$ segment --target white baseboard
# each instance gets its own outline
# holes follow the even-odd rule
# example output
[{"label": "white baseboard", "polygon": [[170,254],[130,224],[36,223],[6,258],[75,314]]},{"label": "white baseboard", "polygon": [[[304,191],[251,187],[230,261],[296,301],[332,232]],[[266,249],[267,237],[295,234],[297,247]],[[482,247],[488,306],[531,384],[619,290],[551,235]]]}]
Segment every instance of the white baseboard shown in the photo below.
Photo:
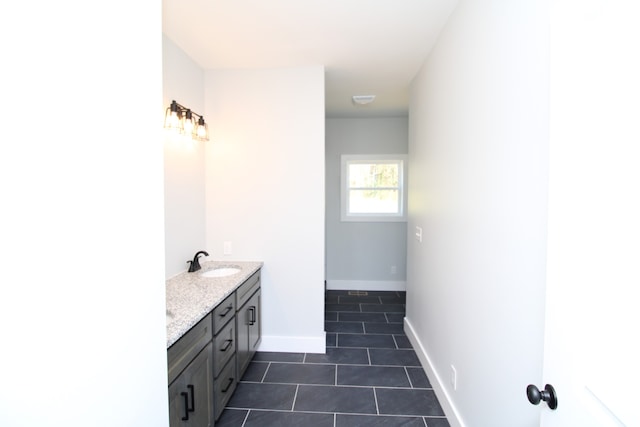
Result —
[{"label": "white baseboard", "polygon": [[404,330],[416,353],[428,377],[436,395],[451,426],[452,427],[465,427],[461,417],[445,388],[442,379],[436,372],[432,363],[424,347],[418,338],[409,320],[405,316],[404,321]]},{"label": "white baseboard", "polygon": [[324,331],[321,336],[313,337],[272,336],[267,335],[263,335],[257,351],[274,352],[286,352],[309,353],[318,353],[322,354],[326,353],[326,334]]},{"label": "white baseboard", "polygon": [[374,291],[406,291],[406,281],[382,281],[360,280],[326,280],[326,290],[351,290]]}]

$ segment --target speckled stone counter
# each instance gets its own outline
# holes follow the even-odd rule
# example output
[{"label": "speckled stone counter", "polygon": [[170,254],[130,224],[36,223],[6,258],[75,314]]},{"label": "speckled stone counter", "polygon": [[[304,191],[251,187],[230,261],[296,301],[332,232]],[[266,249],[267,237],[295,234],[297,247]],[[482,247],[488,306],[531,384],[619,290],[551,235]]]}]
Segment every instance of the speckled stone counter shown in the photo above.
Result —
[{"label": "speckled stone counter", "polygon": [[[184,272],[166,280],[167,335],[167,349],[233,292],[247,279],[262,267],[263,262],[229,261],[205,261],[201,263],[202,269],[193,273]],[[202,272],[221,267],[236,267],[242,270],[229,276],[209,278],[200,276]]]}]

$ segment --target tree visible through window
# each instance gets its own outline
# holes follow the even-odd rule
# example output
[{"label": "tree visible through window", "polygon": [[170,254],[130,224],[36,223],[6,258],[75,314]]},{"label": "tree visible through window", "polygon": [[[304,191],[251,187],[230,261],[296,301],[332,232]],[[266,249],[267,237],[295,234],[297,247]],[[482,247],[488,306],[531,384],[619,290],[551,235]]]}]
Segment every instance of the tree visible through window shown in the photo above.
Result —
[{"label": "tree visible through window", "polygon": [[343,155],[342,160],[342,221],[405,221],[404,208],[404,180],[405,175],[404,166],[405,161],[404,156],[363,156]]}]

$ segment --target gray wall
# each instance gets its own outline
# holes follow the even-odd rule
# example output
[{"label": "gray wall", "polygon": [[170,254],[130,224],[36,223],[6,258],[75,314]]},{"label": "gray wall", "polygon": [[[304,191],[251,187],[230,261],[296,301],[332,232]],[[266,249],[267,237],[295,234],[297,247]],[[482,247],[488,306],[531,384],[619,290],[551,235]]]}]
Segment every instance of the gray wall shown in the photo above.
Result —
[{"label": "gray wall", "polygon": [[[549,71],[548,6],[538,0],[487,0],[460,2],[423,67],[412,83],[409,122],[409,231],[407,275],[407,311],[404,328],[426,370],[453,427],[538,427],[541,410],[532,410],[524,392],[527,384],[542,377],[544,322],[549,108]],[[422,227],[424,236],[421,244],[413,236],[414,227]],[[478,397],[485,395],[489,387],[490,401]],[[452,366],[457,373],[452,382]]]},{"label": "gray wall", "polygon": [[[257,260],[265,262],[261,273],[262,293],[262,340],[259,351],[324,353],[326,346],[324,327],[324,147],[325,143],[324,68],[319,66],[285,68],[208,70],[205,77],[206,115],[212,134],[212,143],[207,145],[206,153],[207,248],[213,258],[225,260]],[[232,254],[224,255],[224,242],[231,242]]]},{"label": "gray wall", "polygon": [[[404,289],[406,278],[406,222],[340,222],[340,159],[342,154],[406,154],[408,141],[408,121],[406,117],[391,117],[389,118],[327,118],[326,123],[326,278],[328,289],[367,289],[371,290],[394,289]],[[392,275],[391,266],[396,266],[396,273]]]},{"label": "gray wall", "polygon": [[[164,153],[165,239],[165,276],[168,278],[186,270],[188,265],[186,261],[191,259],[196,251],[212,249],[206,247],[205,204],[205,147],[212,142],[198,142],[166,132],[164,143]],[[204,114],[204,71],[189,57],[167,37],[163,34],[163,106],[167,107],[174,100],[200,114]]]}]

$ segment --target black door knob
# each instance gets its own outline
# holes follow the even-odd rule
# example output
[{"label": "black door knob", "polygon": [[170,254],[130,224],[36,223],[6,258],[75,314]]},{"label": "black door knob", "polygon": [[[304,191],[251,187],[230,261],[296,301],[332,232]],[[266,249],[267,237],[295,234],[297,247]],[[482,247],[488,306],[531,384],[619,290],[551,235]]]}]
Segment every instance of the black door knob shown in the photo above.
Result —
[{"label": "black door knob", "polygon": [[555,410],[558,405],[558,401],[556,393],[554,388],[550,384],[546,384],[544,390],[540,391],[535,385],[528,385],[526,390],[528,399],[532,404],[537,405],[542,401],[546,402],[550,409]]}]

